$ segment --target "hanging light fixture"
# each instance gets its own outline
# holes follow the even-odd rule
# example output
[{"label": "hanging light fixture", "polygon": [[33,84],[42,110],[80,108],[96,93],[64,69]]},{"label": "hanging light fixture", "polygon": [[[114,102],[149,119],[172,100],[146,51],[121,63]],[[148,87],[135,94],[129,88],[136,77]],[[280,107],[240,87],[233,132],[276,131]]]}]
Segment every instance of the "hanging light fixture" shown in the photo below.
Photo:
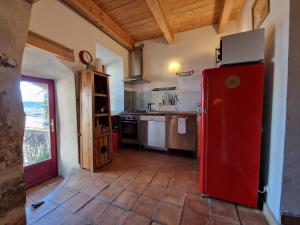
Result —
[{"label": "hanging light fixture", "polygon": [[169,72],[174,73],[180,72],[178,71],[181,69],[181,65],[180,63],[176,61],[172,61],[172,63],[171,61],[168,67]]}]

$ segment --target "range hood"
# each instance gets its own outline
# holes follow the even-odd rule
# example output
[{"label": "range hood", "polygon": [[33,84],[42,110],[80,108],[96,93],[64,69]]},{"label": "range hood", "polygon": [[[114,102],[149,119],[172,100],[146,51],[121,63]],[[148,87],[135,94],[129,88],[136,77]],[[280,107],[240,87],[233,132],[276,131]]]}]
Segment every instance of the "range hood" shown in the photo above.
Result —
[{"label": "range hood", "polygon": [[144,45],[142,43],[142,45],[135,47],[129,53],[129,64],[130,68],[129,77],[127,78],[125,78],[124,82],[127,84],[131,84],[146,83],[151,82],[144,79],[143,78],[143,49]]}]

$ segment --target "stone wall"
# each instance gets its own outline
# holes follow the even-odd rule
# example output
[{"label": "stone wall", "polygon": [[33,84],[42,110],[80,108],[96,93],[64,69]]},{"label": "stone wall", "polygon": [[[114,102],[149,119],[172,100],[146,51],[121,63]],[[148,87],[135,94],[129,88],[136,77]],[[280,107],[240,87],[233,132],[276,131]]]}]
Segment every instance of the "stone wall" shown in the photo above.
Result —
[{"label": "stone wall", "polygon": [[19,85],[22,59],[23,52],[27,35],[27,31],[29,24],[31,5],[27,1],[21,0],[0,0],[0,91],[0,225],[26,224],[25,207],[25,203],[26,199],[23,172],[23,165],[22,148],[25,120]]}]

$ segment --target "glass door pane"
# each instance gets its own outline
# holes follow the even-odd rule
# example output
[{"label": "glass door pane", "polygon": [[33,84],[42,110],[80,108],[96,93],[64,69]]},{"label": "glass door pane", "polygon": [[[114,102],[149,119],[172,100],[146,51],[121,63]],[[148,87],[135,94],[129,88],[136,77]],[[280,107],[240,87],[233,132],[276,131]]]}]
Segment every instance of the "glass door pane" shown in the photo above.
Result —
[{"label": "glass door pane", "polygon": [[49,95],[48,84],[44,83],[35,82],[29,81],[21,81],[21,84],[20,84],[24,108],[26,116],[26,121],[24,137],[23,149],[23,153],[24,167],[28,166],[47,160],[51,159],[51,149],[50,132],[51,126],[49,114]]}]

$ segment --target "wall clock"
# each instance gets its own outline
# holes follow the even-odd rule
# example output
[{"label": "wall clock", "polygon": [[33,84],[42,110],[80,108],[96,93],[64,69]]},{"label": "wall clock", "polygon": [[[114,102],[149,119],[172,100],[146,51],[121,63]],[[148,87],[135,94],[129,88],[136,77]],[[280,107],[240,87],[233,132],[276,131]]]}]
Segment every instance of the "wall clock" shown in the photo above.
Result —
[{"label": "wall clock", "polygon": [[92,64],[93,60],[93,58],[90,52],[84,50],[79,52],[79,57],[82,63],[88,65]]}]

